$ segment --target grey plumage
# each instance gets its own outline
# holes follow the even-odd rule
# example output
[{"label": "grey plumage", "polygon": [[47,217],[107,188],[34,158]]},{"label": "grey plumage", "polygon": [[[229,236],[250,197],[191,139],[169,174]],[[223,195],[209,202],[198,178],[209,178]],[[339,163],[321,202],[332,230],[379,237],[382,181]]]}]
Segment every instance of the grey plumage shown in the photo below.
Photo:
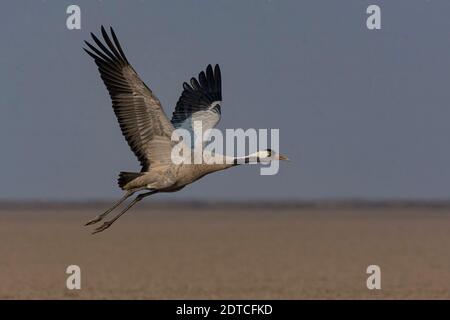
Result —
[{"label": "grey plumage", "polygon": [[170,144],[170,137],[173,130],[173,127],[162,109],[160,102],[148,87],[144,84],[126,58],[112,28],[111,32],[113,39],[114,45],[103,27],[101,29],[103,37],[108,47],[105,46],[95,35],[91,33],[93,39],[100,49],[98,49],[86,41],[87,45],[93,52],[84,49],[89,55],[93,57],[100,73],[102,79],[111,97],[113,108],[123,134],[132,150],[140,162],[144,173],[150,167],[152,158],[148,151],[148,147],[154,140],[159,138],[159,143],[164,142]]},{"label": "grey plumage", "polygon": [[[128,61],[113,29],[110,28],[111,38],[102,25],[101,30],[104,43],[91,33],[93,39],[97,47],[85,41],[89,49],[84,49],[94,60],[111,98],[114,111],[125,139],[141,164],[141,172],[120,172],[118,180],[119,187],[127,192],[113,207],[85,224],[90,225],[100,221],[130,196],[137,192],[147,190],[147,192],[140,194],[123,210],[111,220],[106,222],[93,232],[97,233],[106,229],[130,208],[145,197],[158,192],[174,192],[210,173],[225,169],[241,163],[235,158],[221,164],[174,164],[171,160],[171,151],[175,143],[171,141],[172,132],[177,128],[182,127],[192,131],[192,121],[202,121],[204,130],[214,127],[220,121],[222,96],[221,87],[221,73],[218,64],[214,68],[209,64],[205,71],[200,72],[198,79],[192,78],[189,84],[183,82],[183,91],[176,105],[170,122],[158,99],[140,78]],[[249,157],[246,157],[244,163],[248,163]]]}]

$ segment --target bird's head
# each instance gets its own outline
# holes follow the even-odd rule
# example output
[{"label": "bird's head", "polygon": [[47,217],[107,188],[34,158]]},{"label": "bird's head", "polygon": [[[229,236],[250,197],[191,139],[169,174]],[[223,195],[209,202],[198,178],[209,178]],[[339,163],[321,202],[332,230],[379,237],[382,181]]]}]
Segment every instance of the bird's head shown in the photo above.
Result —
[{"label": "bird's head", "polygon": [[278,153],[271,149],[265,149],[267,150],[262,150],[257,152],[256,155],[262,163],[263,162],[268,162],[276,160],[285,160],[289,161],[290,159],[287,157],[279,153]]}]

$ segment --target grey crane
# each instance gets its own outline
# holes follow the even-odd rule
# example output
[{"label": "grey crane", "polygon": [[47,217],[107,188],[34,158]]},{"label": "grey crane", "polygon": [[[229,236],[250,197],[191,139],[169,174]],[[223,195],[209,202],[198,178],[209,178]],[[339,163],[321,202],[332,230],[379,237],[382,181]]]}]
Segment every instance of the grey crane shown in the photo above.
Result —
[{"label": "grey crane", "polygon": [[120,172],[117,185],[126,192],[123,197],[109,209],[85,224],[90,225],[100,222],[119,205],[135,193],[145,191],[139,194],[118,214],[113,218],[94,230],[93,234],[106,230],[121,216],[139,201],[148,196],[160,192],[174,192],[210,173],[226,169],[243,163],[256,162],[267,162],[275,160],[289,160],[284,156],[269,149],[260,151],[245,157],[237,157],[222,163],[202,164],[187,163],[175,164],[171,159],[171,153],[174,143],[171,138],[173,131],[177,128],[191,128],[194,121],[202,121],[204,129],[212,128],[219,122],[221,115],[221,73],[218,64],[214,68],[209,64],[205,71],[200,72],[198,79],[192,78],[189,83],[183,83],[183,91],[177,103],[170,122],[164,111],[159,100],[141,79],[128,61],[113,29],[110,28],[111,38],[102,25],[101,30],[104,43],[91,33],[92,38],[97,47],[85,41],[89,49],[83,48],[94,60],[112,101],[112,105],[123,135],[142,167],[141,172]]}]

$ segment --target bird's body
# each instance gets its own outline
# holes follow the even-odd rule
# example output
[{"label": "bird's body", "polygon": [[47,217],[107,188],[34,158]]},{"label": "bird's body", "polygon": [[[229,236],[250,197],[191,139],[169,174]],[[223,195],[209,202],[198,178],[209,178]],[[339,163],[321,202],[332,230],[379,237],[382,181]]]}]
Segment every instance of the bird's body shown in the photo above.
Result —
[{"label": "bird's body", "polygon": [[[105,230],[124,213],[136,203],[148,195],[160,192],[175,192],[208,174],[229,168],[238,164],[252,161],[264,161],[281,160],[288,159],[268,149],[245,157],[233,158],[222,156],[224,161],[211,164],[203,163],[182,163],[176,164],[171,160],[172,150],[175,144],[171,138],[175,129],[182,128],[192,132],[195,121],[201,121],[204,130],[211,129],[219,122],[221,115],[221,73],[218,64],[214,68],[210,65],[200,73],[198,79],[192,78],[189,84],[183,82],[183,92],[178,101],[170,121],[164,112],[160,102],[138,75],[128,61],[112,28],[111,29],[112,41],[103,26],[101,30],[105,45],[95,35],[91,34],[98,48],[86,42],[90,50],[84,49],[95,61],[98,67],[101,77],[110,95],[115,113],[122,132],[131,149],[138,159],[142,168],[140,172],[120,172],[118,181],[119,187],[127,193],[111,208],[87,223],[87,225],[97,223],[129,197],[138,191],[148,191],[138,195],[121,213],[95,230],[94,233]],[[190,154],[195,156],[194,151]]]},{"label": "bird's body", "polygon": [[176,191],[210,173],[216,172],[233,166],[235,164],[212,164],[207,166],[200,164],[182,164],[178,165],[172,165],[161,167],[156,170],[151,169],[147,172],[133,173],[127,173],[132,180],[131,180],[122,186],[122,190],[131,190],[142,187],[153,190],[156,189],[162,192],[171,192]]}]

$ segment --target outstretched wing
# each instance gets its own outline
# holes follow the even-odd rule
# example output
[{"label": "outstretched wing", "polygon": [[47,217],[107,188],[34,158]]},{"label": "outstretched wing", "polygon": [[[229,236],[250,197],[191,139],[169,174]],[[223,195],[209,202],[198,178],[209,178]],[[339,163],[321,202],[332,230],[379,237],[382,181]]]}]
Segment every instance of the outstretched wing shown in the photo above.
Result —
[{"label": "outstretched wing", "polygon": [[128,61],[112,28],[110,29],[113,43],[102,25],[101,30],[105,45],[92,32],[91,35],[98,48],[85,41],[86,44],[92,51],[84,49],[95,61],[103,81],[110,95],[112,102],[114,111],[120,126],[122,133],[134,153],[140,162],[142,167],[142,171],[147,171],[152,163],[159,155],[150,153],[152,141],[157,141],[158,145],[163,141],[167,141],[164,143],[170,144],[170,140],[171,134],[174,129],[163,110],[158,99],[139,77]]},{"label": "outstretched wing", "polygon": [[221,115],[221,108],[220,104],[222,100],[221,85],[221,73],[218,64],[214,68],[214,72],[211,65],[207,65],[206,72],[200,72],[198,79],[192,78],[189,83],[183,83],[183,91],[176,105],[175,111],[173,113],[171,121],[175,128],[184,128],[192,132],[194,121],[202,121],[203,132],[213,127],[219,122]]}]

